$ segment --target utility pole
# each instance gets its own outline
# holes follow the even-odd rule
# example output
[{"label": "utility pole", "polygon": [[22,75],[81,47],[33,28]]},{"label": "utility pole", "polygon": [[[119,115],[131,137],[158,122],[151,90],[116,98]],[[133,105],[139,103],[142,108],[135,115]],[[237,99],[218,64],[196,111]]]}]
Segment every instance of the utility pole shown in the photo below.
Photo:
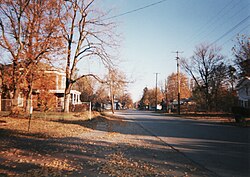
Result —
[{"label": "utility pole", "polygon": [[165,97],[166,107],[166,111],[168,111],[168,102],[167,89],[167,80],[165,78]]},{"label": "utility pole", "polygon": [[177,55],[176,59],[177,61],[177,78],[178,92],[178,113],[180,116],[180,66],[179,61],[180,57],[179,59],[179,53],[184,53],[182,52],[177,51],[172,53],[176,53]]},{"label": "utility pole", "polygon": [[155,104],[156,108],[155,106],[155,111],[157,111],[157,101],[158,103],[157,98],[157,84],[158,74],[161,74],[159,73],[154,73],[156,76],[156,88],[155,95],[156,99]]}]

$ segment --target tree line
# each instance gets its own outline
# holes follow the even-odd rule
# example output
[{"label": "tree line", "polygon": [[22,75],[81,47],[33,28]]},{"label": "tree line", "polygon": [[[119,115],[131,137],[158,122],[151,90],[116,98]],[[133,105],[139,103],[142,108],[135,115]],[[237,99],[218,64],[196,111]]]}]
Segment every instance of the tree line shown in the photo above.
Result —
[{"label": "tree line", "polygon": [[126,77],[124,73],[116,69],[114,69],[109,71],[103,80],[105,80],[105,83],[102,83],[95,79],[90,77],[86,77],[78,81],[73,87],[75,89],[80,91],[81,93],[81,100],[84,102],[91,102],[95,104],[96,105],[93,105],[95,109],[99,110],[103,104],[110,104],[112,112],[114,112],[115,105],[114,101],[121,104],[120,109],[128,109],[133,107],[133,101],[130,94],[126,90],[128,82]]},{"label": "tree line", "polygon": [[[189,58],[181,58],[181,63],[182,71],[186,73],[181,73],[180,77],[181,99],[190,98],[196,103],[197,110],[214,111],[231,111],[232,106],[237,105],[237,100],[236,89],[237,83],[246,77],[250,77],[250,37],[246,35],[240,35],[235,39],[235,44],[232,48],[233,59],[228,58],[221,53],[221,48],[215,45],[207,44],[201,44],[196,47],[193,55]],[[177,73],[173,73],[167,77],[165,84],[165,88],[162,88],[158,95],[158,104],[163,103],[167,104],[177,99]],[[142,97],[140,101],[140,106],[143,108],[148,105],[155,106],[156,90],[152,89],[144,88]]]}]

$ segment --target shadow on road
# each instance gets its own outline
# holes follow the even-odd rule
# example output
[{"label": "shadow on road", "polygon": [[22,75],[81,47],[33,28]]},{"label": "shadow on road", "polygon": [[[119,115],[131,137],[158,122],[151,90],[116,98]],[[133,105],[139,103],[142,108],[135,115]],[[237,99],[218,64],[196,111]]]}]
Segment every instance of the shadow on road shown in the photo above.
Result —
[{"label": "shadow on road", "polygon": [[[34,175],[39,176],[60,176],[64,175],[71,176],[81,176],[85,175],[90,176],[107,176],[111,174],[117,176],[143,176],[147,173],[147,176],[155,176],[157,175],[166,176],[167,173],[170,176],[182,176],[191,173],[199,176],[206,172],[189,164],[192,163],[181,156],[171,149],[165,148],[164,145],[158,142],[151,142],[159,144],[150,146],[138,145],[132,145],[128,143],[115,143],[106,141],[106,139],[100,140],[91,139],[86,135],[79,137],[68,137],[60,138],[50,137],[46,135],[37,133],[38,134],[27,133],[16,131],[0,129],[1,152],[0,161],[0,176],[7,176],[11,175],[28,176]],[[121,174],[121,169],[123,169],[122,174],[119,175],[119,170]]]},{"label": "shadow on road", "polygon": [[[78,125],[92,130],[92,132],[87,132],[78,137],[70,137],[58,138],[49,136],[45,134],[38,134],[26,133],[12,130],[0,129],[0,165],[0,176],[5,174],[36,173],[40,174],[49,173],[67,174],[71,176],[83,175],[94,176],[98,174],[111,174],[120,169],[127,169],[128,172],[136,171],[134,176],[139,176],[147,169],[152,169],[145,172],[150,176],[154,176],[158,174],[162,171],[170,175],[177,176],[183,176],[185,171],[200,176],[205,176],[203,172],[212,176],[216,175],[206,170],[201,166],[191,161],[182,154],[177,153],[167,145],[171,145],[177,151],[181,150],[192,156],[199,158],[200,153],[207,152],[212,156],[217,156],[218,160],[213,162],[219,170],[224,171],[229,170],[222,167],[220,158],[225,154],[231,159],[238,162],[232,169],[239,168],[246,177],[249,173],[249,158],[242,155],[249,154],[249,129],[236,127],[226,126],[210,123],[171,118],[152,114],[145,115],[145,112],[137,113],[122,113],[124,117],[101,117],[88,121],[83,121],[57,120],[56,123]],[[131,144],[131,139],[140,140],[140,145]],[[215,159],[208,158],[200,160],[208,162]],[[88,136],[95,133],[101,135],[98,139],[95,135]],[[130,137],[125,141],[120,139],[128,136]],[[223,161],[224,164],[232,164],[227,161]],[[141,163],[147,166],[137,166]],[[134,164],[133,168],[127,164]],[[149,138],[153,135],[158,138]],[[233,146],[234,151],[231,150]]]}]

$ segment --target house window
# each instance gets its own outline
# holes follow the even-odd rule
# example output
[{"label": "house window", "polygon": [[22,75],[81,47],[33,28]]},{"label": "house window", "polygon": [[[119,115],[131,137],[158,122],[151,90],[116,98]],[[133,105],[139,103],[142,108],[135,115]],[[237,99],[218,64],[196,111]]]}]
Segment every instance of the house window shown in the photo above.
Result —
[{"label": "house window", "polygon": [[244,107],[247,108],[248,108],[248,101],[244,101]]}]

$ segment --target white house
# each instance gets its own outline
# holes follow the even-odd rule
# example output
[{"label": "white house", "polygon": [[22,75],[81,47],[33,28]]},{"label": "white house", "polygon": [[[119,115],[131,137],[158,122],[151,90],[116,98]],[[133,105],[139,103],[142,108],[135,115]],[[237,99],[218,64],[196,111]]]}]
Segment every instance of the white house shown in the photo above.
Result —
[{"label": "white house", "polygon": [[244,79],[239,82],[236,88],[239,101],[239,104],[241,107],[250,108],[250,77],[245,77]]}]

